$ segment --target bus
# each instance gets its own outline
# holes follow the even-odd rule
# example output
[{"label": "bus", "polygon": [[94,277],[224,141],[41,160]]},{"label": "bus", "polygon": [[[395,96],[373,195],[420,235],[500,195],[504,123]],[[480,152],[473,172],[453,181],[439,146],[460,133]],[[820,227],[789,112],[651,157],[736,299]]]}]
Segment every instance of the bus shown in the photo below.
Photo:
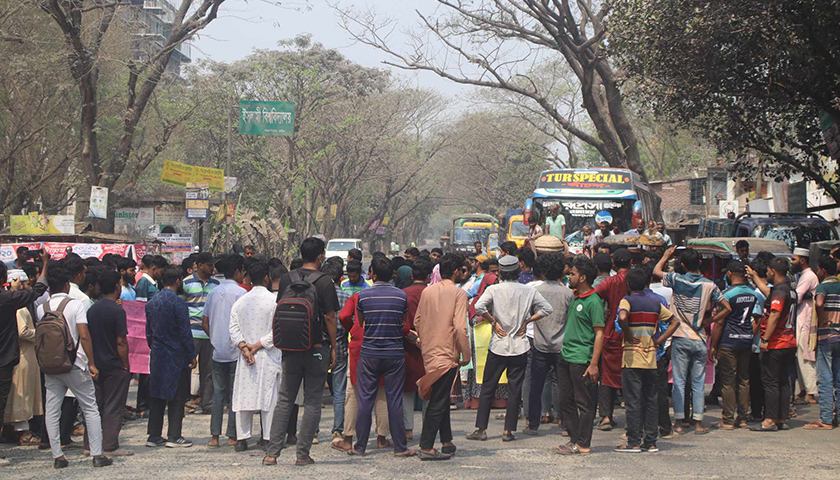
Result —
[{"label": "bus", "polygon": [[605,222],[623,232],[633,229],[642,221],[655,218],[654,196],[647,184],[643,183],[638,175],[627,169],[603,168],[579,168],[542,171],[532,198],[527,200],[524,210],[526,223],[531,213],[535,213],[539,222],[544,224],[549,215],[549,208],[559,204],[566,223],[566,239],[570,246],[572,253],[580,253],[584,248],[581,230],[588,225],[595,231],[601,223]]}]

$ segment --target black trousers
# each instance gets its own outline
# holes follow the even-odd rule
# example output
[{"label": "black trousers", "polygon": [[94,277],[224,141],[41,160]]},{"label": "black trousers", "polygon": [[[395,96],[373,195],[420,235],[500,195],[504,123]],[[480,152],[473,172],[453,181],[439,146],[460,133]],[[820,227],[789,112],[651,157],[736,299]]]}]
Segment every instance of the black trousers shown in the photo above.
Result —
[{"label": "black trousers", "polygon": [[668,382],[668,369],[670,362],[670,350],[666,350],[666,354],[662,358],[657,361],[657,403],[659,431],[660,436],[665,436],[670,434],[672,430],[672,424],[670,416],[669,405],[670,384]]},{"label": "black trousers", "polygon": [[560,402],[565,427],[569,434],[571,442],[587,449],[591,443],[595,411],[593,400],[597,387],[588,376],[584,377],[584,373],[588,367],[588,364],[575,364],[569,363],[561,357],[557,371],[560,390]]},{"label": "black trousers", "polygon": [[60,417],[60,439],[61,445],[68,445],[72,443],[72,435],[78,415],[79,410],[78,401],[73,397],[65,397],[62,403]]},{"label": "black trousers", "polygon": [[10,365],[5,367],[0,368],[0,423],[2,423],[3,415],[5,414],[5,410],[12,385],[12,374],[14,369],[14,365]]},{"label": "black trousers", "polygon": [[176,440],[182,436],[182,424],[184,416],[184,407],[190,391],[190,369],[186,368],[182,371],[178,389],[174,398],[170,400],[151,397],[149,398],[150,410],[147,429],[149,437],[156,438],[161,437],[163,424],[164,411],[168,408],[168,433],[167,438],[170,440]]},{"label": "black trousers", "polygon": [[[628,446],[636,446],[641,445],[647,447],[656,444],[658,425],[657,382],[657,371],[652,369],[622,368],[622,387],[625,399]],[[644,442],[642,443],[642,434],[644,434]]]},{"label": "black trousers", "polygon": [[521,400],[521,392],[527,364],[527,353],[515,356],[501,356],[488,351],[479,401],[476,423],[476,429],[487,429],[494,394],[503,373],[507,370],[508,388],[508,396],[504,430],[513,432],[517,429],[518,417]]},{"label": "black trousers", "polygon": [[102,446],[105,453],[119,449],[119,436],[124,419],[126,402],[131,375],[127,370],[117,369],[108,371],[100,371],[99,378],[94,382],[97,404],[100,414],[102,425]]},{"label": "black trousers", "polygon": [[553,368],[556,373],[559,363],[561,357],[561,353],[543,353],[532,347],[531,352],[531,384],[529,394],[529,400],[528,423],[531,429],[538,430],[540,423],[540,418],[542,411],[542,396],[545,385],[545,381],[549,373]]},{"label": "black trousers", "polygon": [[762,368],[760,358],[760,354],[752,352],[750,360],[750,371],[749,375],[750,391],[750,401],[751,417],[758,419],[764,419],[764,388],[762,382]]},{"label": "black trousers", "polygon": [[[426,450],[433,449],[436,437],[439,431],[441,442],[451,442],[453,439],[450,417],[450,392],[454,381],[458,373],[458,367],[453,367],[433,384],[431,393],[427,407],[423,417],[423,425],[420,443],[420,448]],[[413,408],[413,406],[404,406],[404,408]]]},{"label": "black trousers", "polygon": [[762,380],[765,396],[765,418],[784,421],[788,419],[790,414],[791,386],[790,378],[795,364],[793,360],[796,354],[796,348],[769,350],[760,354],[760,358],[762,369]]},{"label": "black trousers", "polygon": [[601,384],[598,387],[598,402],[599,414],[602,419],[607,418],[614,422],[614,414],[615,400],[617,395],[618,389]]},{"label": "black trousers", "polygon": [[148,374],[138,374],[138,383],[136,409],[139,413],[149,409],[150,375]]}]

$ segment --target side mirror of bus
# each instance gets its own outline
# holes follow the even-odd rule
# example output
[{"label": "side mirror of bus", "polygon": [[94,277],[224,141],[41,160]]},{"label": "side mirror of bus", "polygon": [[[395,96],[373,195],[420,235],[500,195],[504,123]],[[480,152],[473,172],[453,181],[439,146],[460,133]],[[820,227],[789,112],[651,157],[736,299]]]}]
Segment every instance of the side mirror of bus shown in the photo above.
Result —
[{"label": "side mirror of bus", "polygon": [[534,203],[532,198],[527,198],[523,206],[523,223],[525,226],[529,226],[529,219],[532,213],[534,208]]}]

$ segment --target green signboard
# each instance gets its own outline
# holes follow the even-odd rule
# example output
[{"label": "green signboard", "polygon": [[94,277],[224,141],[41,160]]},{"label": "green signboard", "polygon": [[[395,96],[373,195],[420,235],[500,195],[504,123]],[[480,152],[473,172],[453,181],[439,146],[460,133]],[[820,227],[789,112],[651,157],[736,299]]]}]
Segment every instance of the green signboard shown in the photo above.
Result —
[{"label": "green signboard", "polygon": [[294,132],[294,102],[289,102],[240,101],[239,120],[239,133],[243,135],[266,136],[272,135],[283,136],[292,136]]}]

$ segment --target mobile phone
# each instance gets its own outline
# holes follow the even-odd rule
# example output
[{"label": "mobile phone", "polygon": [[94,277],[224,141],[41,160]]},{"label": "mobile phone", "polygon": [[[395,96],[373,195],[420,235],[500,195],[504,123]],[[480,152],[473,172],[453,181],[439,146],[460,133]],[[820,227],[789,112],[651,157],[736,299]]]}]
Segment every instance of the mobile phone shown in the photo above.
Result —
[{"label": "mobile phone", "polygon": [[37,259],[40,257],[43,250],[39,249],[40,250],[28,250],[26,253],[26,258],[31,259]]}]

